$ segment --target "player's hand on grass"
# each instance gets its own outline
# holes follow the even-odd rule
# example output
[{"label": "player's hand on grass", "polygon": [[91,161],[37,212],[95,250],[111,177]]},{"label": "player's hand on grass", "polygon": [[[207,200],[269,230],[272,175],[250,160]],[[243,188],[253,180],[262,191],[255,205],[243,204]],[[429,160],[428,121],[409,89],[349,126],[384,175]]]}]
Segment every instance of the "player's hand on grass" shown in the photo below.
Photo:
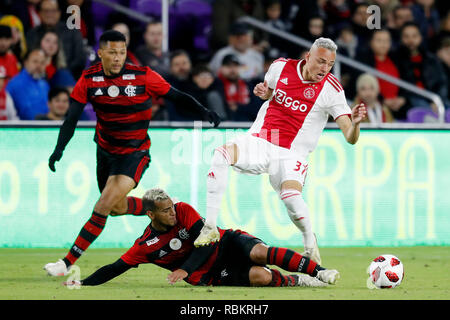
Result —
[{"label": "player's hand on grass", "polygon": [[59,150],[55,150],[52,154],[49,159],[49,167],[51,171],[55,172],[55,162],[60,160],[62,156],[63,152]]},{"label": "player's hand on grass", "polygon": [[218,114],[215,112],[211,110],[207,110],[205,115],[207,120],[212,124],[213,124],[215,128],[220,124],[221,120]]},{"label": "player's hand on grass", "polygon": [[352,109],[352,116],[351,114],[352,122],[355,126],[356,125],[360,123],[366,117],[367,111],[366,105],[363,103],[361,103],[357,105]]},{"label": "player's hand on grass", "polygon": [[167,280],[169,283],[173,285],[174,284],[178,281],[182,280],[188,276],[188,274],[185,270],[179,269],[177,269],[170,274],[168,275]]}]

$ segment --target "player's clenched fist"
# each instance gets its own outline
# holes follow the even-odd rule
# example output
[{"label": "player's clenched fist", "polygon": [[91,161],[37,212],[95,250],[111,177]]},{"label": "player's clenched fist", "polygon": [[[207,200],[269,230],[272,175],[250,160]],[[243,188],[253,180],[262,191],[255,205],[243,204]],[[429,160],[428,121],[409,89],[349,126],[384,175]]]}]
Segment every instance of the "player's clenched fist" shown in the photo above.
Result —
[{"label": "player's clenched fist", "polygon": [[358,124],[365,118],[367,113],[367,109],[364,103],[361,103],[357,105],[352,109],[352,121],[354,124]]},{"label": "player's clenched fist", "polygon": [[264,83],[258,83],[254,88],[253,93],[257,96],[263,99],[267,99],[267,96],[269,92],[269,89],[267,81],[262,82]]}]

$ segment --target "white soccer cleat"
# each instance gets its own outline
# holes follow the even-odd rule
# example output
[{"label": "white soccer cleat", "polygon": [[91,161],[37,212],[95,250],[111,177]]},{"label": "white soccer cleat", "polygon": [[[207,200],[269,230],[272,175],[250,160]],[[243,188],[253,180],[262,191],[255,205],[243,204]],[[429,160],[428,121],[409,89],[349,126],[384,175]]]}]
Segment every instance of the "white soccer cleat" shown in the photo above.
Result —
[{"label": "white soccer cleat", "polygon": [[211,243],[218,242],[220,239],[220,234],[216,226],[212,226],[205,224],[201,230],[199,235],[197,238],[194,242],[194,246],[196,246],[196,247],[209,245]]},{"label": "white soccer cleat", "polygon": [[67,268],[66,265],[62,259],[59,259],[57,262],[53,263],[49,263],[45,265],[43,269],[47,271],[48,275],[53,276],[64,276],[68,275],[70,268],[71,267]]},{"label": "white soccer cleat", "polygon": [[292,276],[294,276],[297,278],[297,282],[296,286],[305,287],[325,287],[329,285],[315,277],[312,277],[306,274],[296,274]]},{"label": "white soccer cleat", "polygon": [[325,283],[331,284],[335,284],[340,277],[340,275],[338,271],[334,269],[324,269],[326,270],[322,270],[318,271],[317,276],[317,278],[321,281]]},{"label": "white soccer cleat", "polygon": [[315,243],[313,247],[309,248],[305,247],[305,251],[301,254],[306,257],[307,257],[315,262],[320,265],[321,265],[321,259],[318,246],[317,243],[317,239],[315,233],[314,235]]}]

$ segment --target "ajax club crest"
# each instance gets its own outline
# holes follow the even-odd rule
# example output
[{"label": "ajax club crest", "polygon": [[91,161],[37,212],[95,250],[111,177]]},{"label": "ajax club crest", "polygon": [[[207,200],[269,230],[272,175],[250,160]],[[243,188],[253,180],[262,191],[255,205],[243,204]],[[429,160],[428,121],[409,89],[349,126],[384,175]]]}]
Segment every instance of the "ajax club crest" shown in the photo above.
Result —
[{"label": "ajax club crest", "polygon": [[309,87],[310,88],[306,88],[303,93],[305,98],[310,99],[312,99],[315,95],[315,90],[313,88]]}]

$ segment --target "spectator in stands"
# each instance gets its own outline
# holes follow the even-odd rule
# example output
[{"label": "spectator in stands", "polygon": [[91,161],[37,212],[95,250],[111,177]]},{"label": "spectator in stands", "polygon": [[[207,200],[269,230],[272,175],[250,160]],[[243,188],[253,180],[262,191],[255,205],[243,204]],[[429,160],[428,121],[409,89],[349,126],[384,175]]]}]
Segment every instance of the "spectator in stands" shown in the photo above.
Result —
[{"label": "spectator in stands", "polygon": [[[329,0],[324,3],[323,8],[326,15],[326,19],[328,29],[326,33],[334,37],[336,36],[338,30],[342,28],[345,24],[346,25],[351,16],[350,4],[349,1],[343,0]],[[319,14],[316,18],[321,16]],[[325,19],[323,16],[322,19]]]},{"label": "spectator in stands", "polygon": [[223,58],[221,67],[218,76],[223,84],[225,94],[225,98],[228,108],[229,120],[234,121],[254,121],[258,112],[260,105],[256,100],[251,92],[252,88],[251,84],[242,79],[240,75],[240,71],[241,63],[237,57],[232,54],[228,54]]},{"label": "spectator in stands", "polygon": [[437,35],[439,31],[440,25],[440,17],[439,13],[434,6],[435,0],[416,0],[416,3],[411,6],[414,17],[414,20],[418,25],[420,32],[422,36],[423,46],[428,49],[428,39],[431,39]]},{"label": "spectator in stands", "polygon": [[[374,30],[370,43],[370,48],[367,53],[363,53],[356,59],[373,67],[379,71],[387,74],[395,78],[400,78],[400,74],[395,62],[395,58],[391,51],[391,37],[389,31],[386,29],[381,29],[377,30]],[[394,84],[382,79],[378,79],[379,83],[380,91],[384,104],[392,110],[393,114],[396,119],[405,119],[407,108],[407,101],[399,87]]]},{"label": "spectator in stands", "polygon": [[392,14],[393,19],[392,24],[389,29],[392,37],[392,48],[397,49],[400,43],[400,31],[404,24],[408,22],[412,22],[414,19],[414,17],[410,6],[400,5],[395,7]]},{"label": "spectator in stands", "polygon": [[336,40],[336,44],[338,45],[338,49],[339,53],[354,59],[356,57],[358,49],[358,39],[350,25],[348,25],[344,27],[338,32],[338,37]]},{"label": "spectator in stands", "polygon": [[0,120],[17,120],[19,119],[15,108],[13,100],[8,92],[5,88],[6,87],[7,73],[5,69],[0,66]]},{"label": "spectator in stands", "polygon": [[12,43],[12,35],[11,28],[7,26],[0,25],[0,70],[6,75],[3,79],[5,87],[9,80],[10,79],[15,76],[19,71],[19,65],[17,60],[14,54],[10,50]]},{"label": "spectator in stands", "polygon": [[[192,63],[189,54],[185,51],[180,49],[172,52],[170,56],[170,73],[166,80],[175,88],[188,93],[191,94],[193,89],[193,84],[191,76],[192,68]],[[202,120],[199,116],[191,113],[178,107],[168,100],[164,100],[164,105],[167,109],[169,118],[172,121],[187,121]]]},{"label": "spectator in stands", "polygon": [[24,67],[21,72],[10,80],[6,88],[13,100],[19,117],[22,120],[34,120],[37,114],[46,113],[48,112],[47,101],[47,95],[50,87],[45,79],[45,53],[40,49],[31,49],[26,55],[24,59]]},{"label": "spectator in stands", "polygon": [[216,52],[210,63],[210,67],[214,73],[217,73],[221,66],[224,57],[229,54],[234,54],[239,60],[241,64],[240,71],[240,77],[246,81],[250,81],[259,77],[260,77],[263,71],[264,61],[264,55],[252,48],[253,42],[253,32],[247,24],[238,22],[232,25],[229,36],[229,45]]},{"label": "spectator in stands", "polygon": [[119,31],[120,32],[125,36],[127,49],[127,54],[126,63],[128,63],[136,65],[141,65],[141,63],[135,55],[129,48],[130,44],[130,30],[127,24],[126,24],[122,22],[118,22],[120,23],[116,23],[110,28],[113,30]]},{"label": "spectator in stands", "polygon": [[325,28],[325,22],[323,18],[319,16],[313,16],[309,18],[306,30],[305,30],[300,34],[300,38],[301,37],[312,42],[316,39],[321,37],[324,36]]},{"label": "spectator in stands", "polygon": [[[402,79],[415,85],[420,88],[431,91],[439,95],[445,103],[448,95],[448,81],[443,66],[437,57],[433,54],[427,51],[422,44],[422,35],[417,24],[411,22],[405,24],[401,31],[401,45],[397,52],[398,58],[398,64],[400,75]],[[415,95],[411,93],[410,99],[412,107],[425,107],[429,106],[434,107],[434,105],[420,96]]]},{"label": "spectator in stands", "polygon": [[390,110],[387,106],[383,105],[379,98],[379,84],[377,79],[373,76],[367,73],[364,73],[357,78],[356,84],[356,88],[357,94],[353,103],[354,106],[362,102],[366,104],[367,110],[367,116],[364,122],[368,122],[372,123],[377,124],[388,122],[393,122],[394,119]]},{"label": "spectator in stands", "polygon": [[[230,27],[239,18],[243,16],[250,16],[261,21],[264,21],[264,8],[262,0],[215,0],[212,4],[212,26],[210,42],[210,49],[214,51],[218,50],[228,44],[228,39]],[[219,63],[218,67],[220,67]]]},{"label": "spectator in stands", "polygon": [[80,31],[85,44],[87,44],[93,48],[96,44],[95,33],[95,29],[94,18],[92,10],[92,1],[76,0],[60,0],[62,16],[61,21],[67,21],[71,15],[79,13],[71,11],[67,12],[68,7],[72,5],[77,5],[80,9],[80,16],[78,17],[80,24]]},{"label": "spectator in stands", "polygon": [[[275,29],[282,31],[289,31],[287,26],[285,22],[281,18],[281,0],[267,0],[265,3],[265,24]],[[275,35],[268,33],[263,33],[263,40],[259,44],[263,52],[271,48],[275,48],[281,51],[286,55],[287,53],[287,49],[290,43],[279,37]]]},{"label": "spectator in stands", "polygon": [[48,113],[36,115],[35,120],[64,120],[67,114],[69,107],[69,92],[64,88],[53,87],[49,90],[48,97]]},{"label": "spectator in stands", "polygon": [[12,40],[11,49],[14,54],[19,62],[22,63],[24,57],[27,51],[27,46],[24,32],[22,22],[16,17],[12,15],[6,15],[0,18],[0,25],[5,25],[10,27],[12,32]]},{"label": "spectator in stands", "polygon": [[144,43],[135,50],[136,56],[143,65],[148,66],[153,70],[157,72],[165,78],[168,76],[170,67],[170,58],[169,53],[163,53],[162,48],[163,36],[162,23],[158,21],[147,23],[144,35],[143,34]]},{"label": "spectator in stands", "polygon": [[368,8],[368,4],[364,2],[361,2],[356,4],[353,10],[351,18],[351,25],[354,32],[358,38],[359,47],[363,48],[367,47],[371,37],[371,30],[367,26],[367,22],[370,15],[367,10]]},{"label": "spectator in stands", "polygon": [[64,87],[71,91],[75,85],[76,82],[71,73],[67,68],[66,58],[62,47],[62,43],[59,39],[59,37],[55,30],[48,29],[43,35],[40,41],[40,47],[46,55],[46,78],[51,88],[56,87]]},{"label": "spectator in stands", "polygon": [[225,99],[223,90],[223,86],[220,80],[216,78],[212,71],[205,64],[201,64],[194,67],[192,71],[192,79],[194,86],[193,85],[192,96],[198,100],[207,108],[214,111],[218,114],[222,121],[227,120],[228,116],[226,110]]},{"label": "spectator in stands", "polygon": [[380,8],[381,20],[381,26],[387,28],[391,28],[393,25],[393,13],[396,7],[400,4],[400,0],[366,0],[369,5],[374,5]]},{"label": "spectator in stands", "polygon": [[37,7],[41,0],[16,0],[11,3],[11,8],[10,6],[11,13],[15,15],[19,19],[20,19],[23,25],[23,30],[25,33],[30,29],[36,27],[41,24],[41,20],[38,12]]},{"label": "spectator in stands", "polygon": [[27,34],[27,43],[28,47],[33,48],[39,46],[39,41],[47,29],[52,28],[56,30],[63,44],[64,51],[68,65],[68,68],[71,72],[74,78],[78,79],[82,72],[86,64],[87,58],[87,53],[80,30],[76,29],[68,29],[65,22],[60,21],[61,13],[57,0],[42,0],[38,7],[38,11],[41,18],[41,25],[29,30]]},{"label": "spectator in stands", "polygon": [[171,54],[170,59],[170,73],[167,80],[170,84],[178,89],[189,92],[192,87],[191,75],[192,67],[192,63],[189,55],[186,51],[182,50],[176,50]]}]

